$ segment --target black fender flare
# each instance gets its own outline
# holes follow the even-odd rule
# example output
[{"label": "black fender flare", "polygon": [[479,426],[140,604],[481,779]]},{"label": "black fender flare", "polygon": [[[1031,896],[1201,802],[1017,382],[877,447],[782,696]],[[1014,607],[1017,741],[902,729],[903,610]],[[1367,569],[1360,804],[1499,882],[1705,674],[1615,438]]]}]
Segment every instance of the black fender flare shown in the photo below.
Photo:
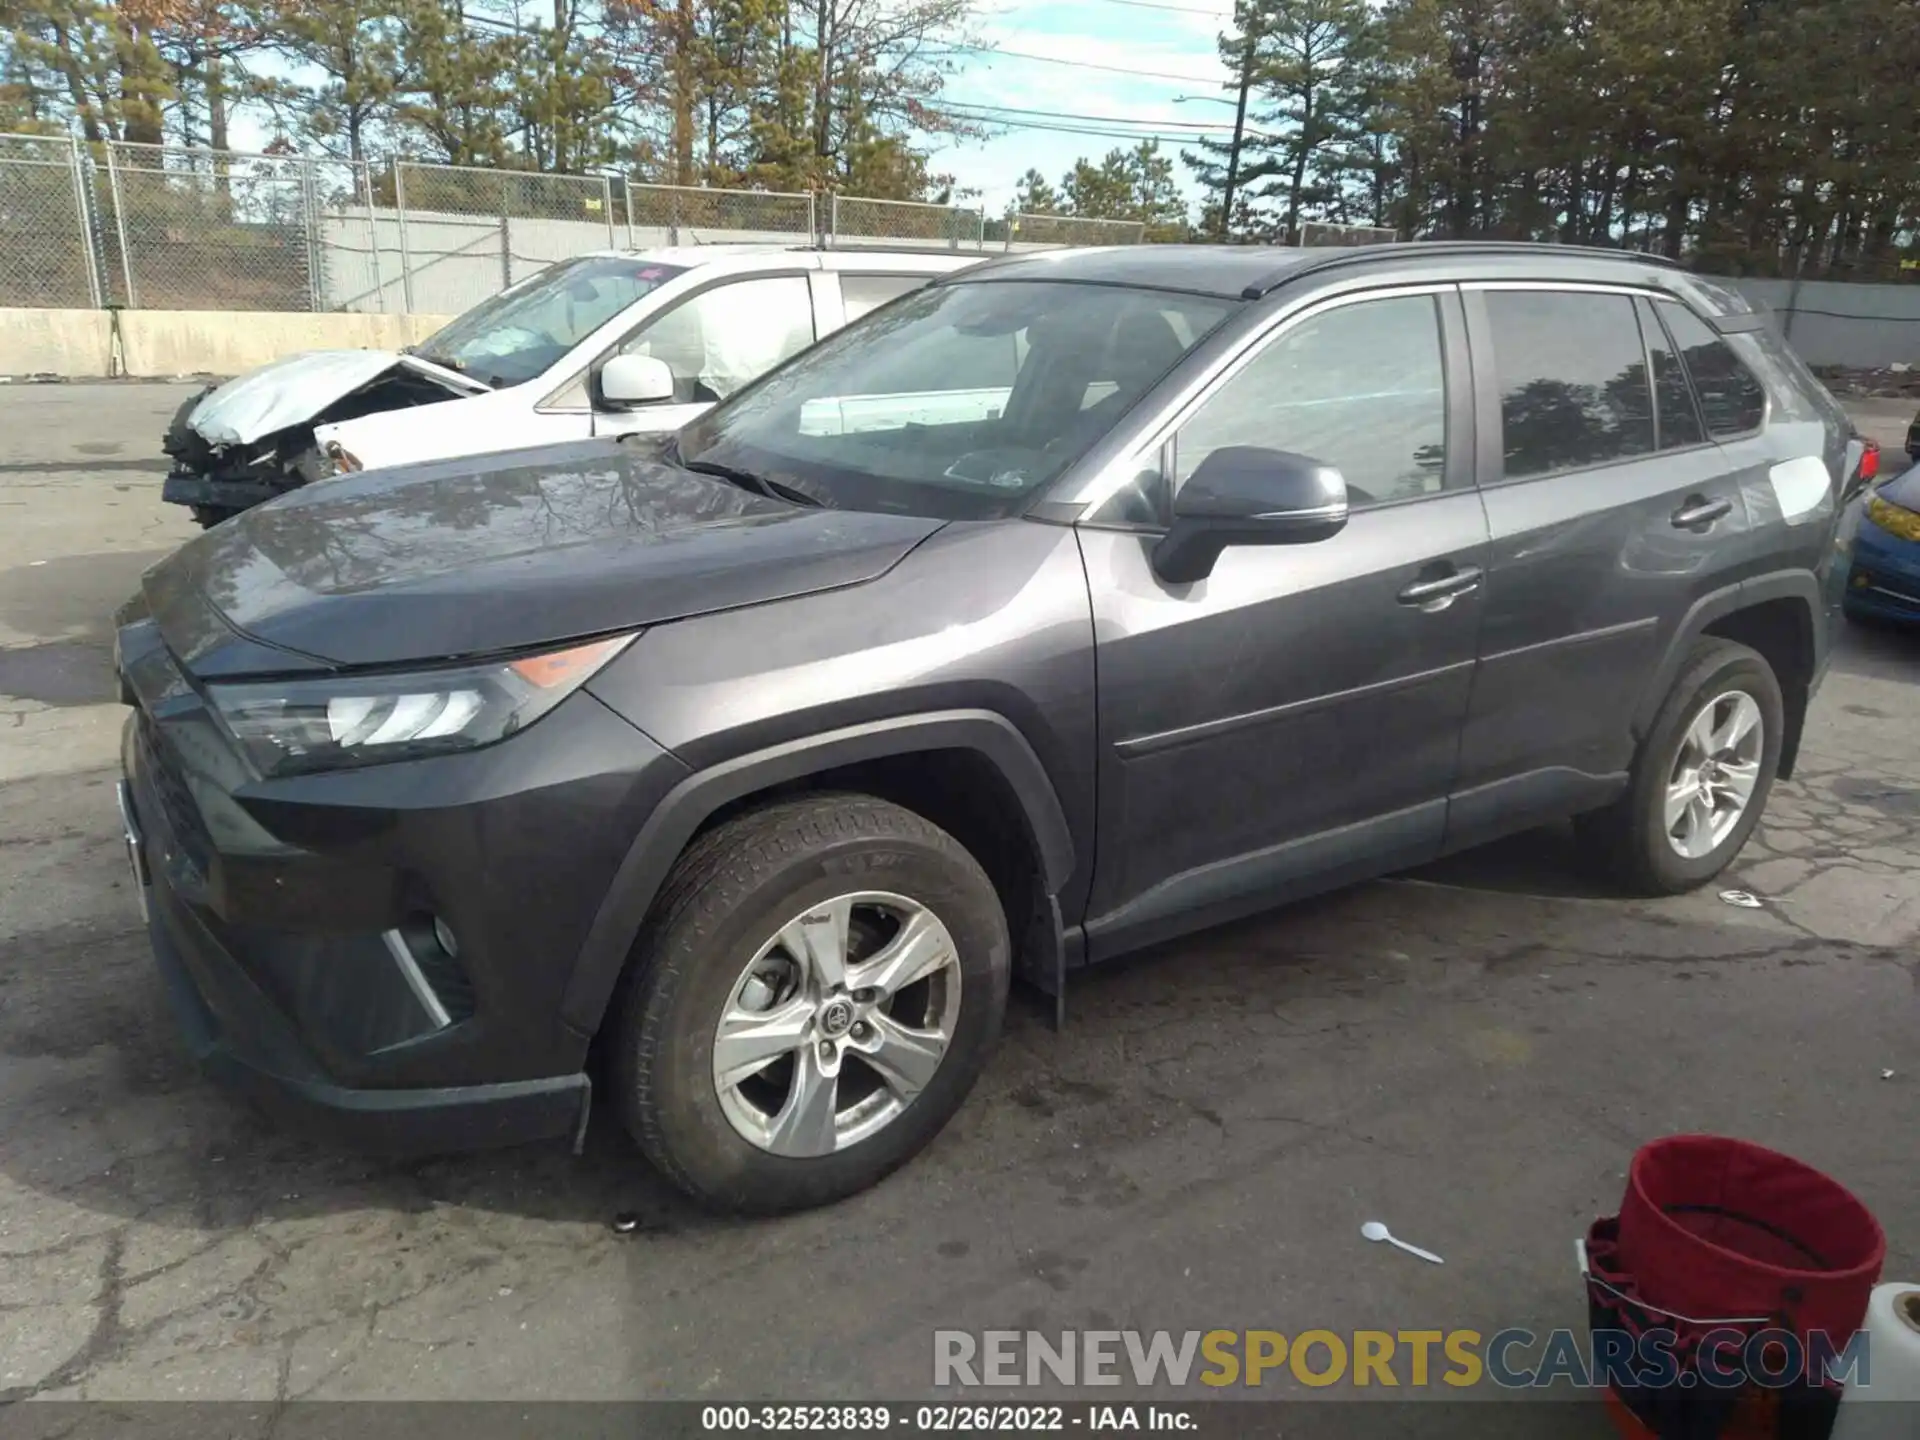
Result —
[{"label": "black fender flare", "polygon": [[596,1032],[655,896],[674,863],[700,827],[722,807],[754,793],[830,769],[915,752],[962,749],[977,752],[1001,772],[1022,808],[1041,863],[1046,893],[1056,896],[1072,872],[1075,858],[1072,835],[1050,775],[1021,732],[1003,716],[988,710],[951,710],[898,717],[827,732],[739,756],[688,775],[668,792],[642,827],[599,908],[562,997],[561,1021],[583,1036]]},{"label": "black fender flare", "polygon": [[[1798,569],[1767,573],[1709,592],[1697,599],[1682,617],[1638,704],[1632,723],[1636,743],[1645,738],[1689,653],[1708,627],[1729,614],[1780,599],[1797,599],[1806,605],[1814,646],[1812,674],[1816,680],[1823,670],[1830,637],[1822,620],[1827,608],[1819,578],[1811,570]],[[1791,773],[1792,751],[1797,750],[1798,728],[1790,724],[1782,761],[1782,774]]]}]

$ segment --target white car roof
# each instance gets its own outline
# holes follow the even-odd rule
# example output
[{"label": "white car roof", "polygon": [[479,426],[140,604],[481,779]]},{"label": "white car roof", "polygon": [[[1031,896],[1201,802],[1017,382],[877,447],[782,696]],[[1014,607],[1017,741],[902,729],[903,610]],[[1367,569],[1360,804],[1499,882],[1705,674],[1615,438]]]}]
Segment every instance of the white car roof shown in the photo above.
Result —
[{"label": "white car roof", "polygon": [[920,249],[909,247],[893,248],[865,247],[838,249],[763,243],[725,243],[631,250],[609,249],[587,252],[596,257],[621,258],[691,269],[713,263],[763,258],[773,262],[800,253],[821,256],[884,262],[911,261],[918,268],[936,271],[961,268],[992,257],[987,253]]}]

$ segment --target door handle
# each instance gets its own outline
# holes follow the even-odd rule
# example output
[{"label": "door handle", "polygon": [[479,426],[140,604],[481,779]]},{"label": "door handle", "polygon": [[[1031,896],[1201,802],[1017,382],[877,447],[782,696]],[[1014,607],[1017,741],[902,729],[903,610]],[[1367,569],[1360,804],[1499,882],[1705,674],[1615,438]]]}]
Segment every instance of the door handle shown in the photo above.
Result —
[{"label": "door handle", "polygon": [[1686,529],[1703,528],[1731,513],[1732,502],[1722,497],[1710,498],[1695,495],[1690,497],[1672,514],[1671,523],[1675,528]]},{"label": "door handle", "polygon": [[1433,612],[1445,609],[1453,600],[1478,588],[1482,582],[1484,573],[1480,568],[1468,566],[1450,570],[1445,574],[1414,582],[1398,593],[1397,599],[1402,605],[1415,606]]}]

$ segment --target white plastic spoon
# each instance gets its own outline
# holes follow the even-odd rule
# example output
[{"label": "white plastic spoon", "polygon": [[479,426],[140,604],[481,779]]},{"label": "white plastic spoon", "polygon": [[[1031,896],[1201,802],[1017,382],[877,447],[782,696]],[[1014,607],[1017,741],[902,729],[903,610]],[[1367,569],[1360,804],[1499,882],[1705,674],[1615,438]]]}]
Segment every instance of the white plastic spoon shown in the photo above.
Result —
[{"label": "white plastic spoon", "polygon": [[1408,1253],[1437,1265],[1445,1263],[1441,1257],[1428,1251],[1406,1243],[1394,1237],[1384,1223],[1377,1221],[1369,1221],[1363,1224],[1361,1233],[1367,1240],[1377,1242],[1387,1242]]}]

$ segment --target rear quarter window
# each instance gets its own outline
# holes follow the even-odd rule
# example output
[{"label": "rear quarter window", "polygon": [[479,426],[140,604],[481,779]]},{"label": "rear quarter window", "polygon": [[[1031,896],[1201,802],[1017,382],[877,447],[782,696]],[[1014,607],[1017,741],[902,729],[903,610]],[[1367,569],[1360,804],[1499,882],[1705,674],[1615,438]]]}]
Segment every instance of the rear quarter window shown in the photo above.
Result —
[{"label": "rear quarter window", "polygon": [[1824,385],[1804,364],[1781,334],[1769,329],[1736,335],[1728,339],[1738,357],[1759,375],[1767,390],[1776,416],[1787,421],[1814,423],[1845,421],[1844,411]]},{"label": "rear quarter window", "polygon": [[1731,345],[1682,303],[1663,299],[1656,306],[1689,372],[1707,430],[1717,440],[1749,434],[1761,426],[1766,417],[1767,391],[1753,371],[1736,355]]}]

